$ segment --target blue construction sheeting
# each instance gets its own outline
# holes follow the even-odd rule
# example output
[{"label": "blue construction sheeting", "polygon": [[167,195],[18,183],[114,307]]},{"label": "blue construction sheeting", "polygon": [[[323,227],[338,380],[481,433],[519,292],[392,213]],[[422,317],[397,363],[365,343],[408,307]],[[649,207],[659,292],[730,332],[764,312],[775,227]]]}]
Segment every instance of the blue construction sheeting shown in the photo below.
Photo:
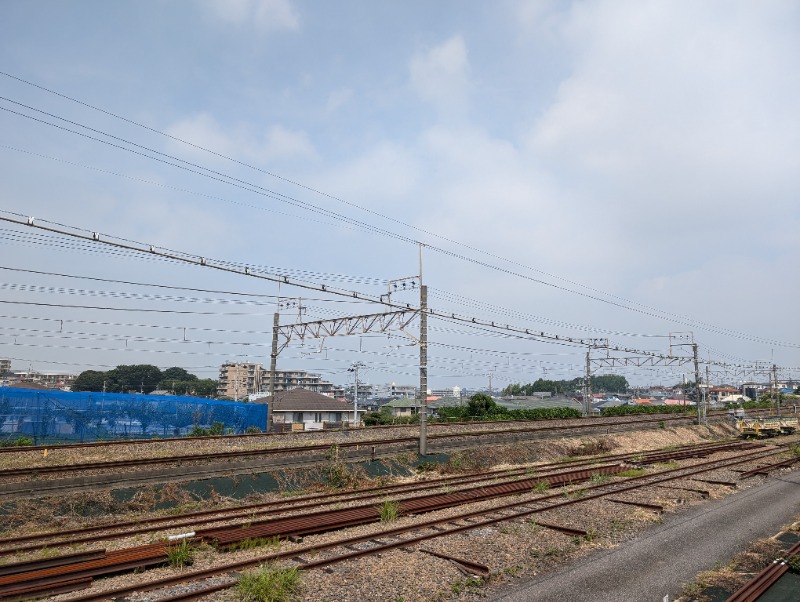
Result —
[{"label": "blue construction sheeting", "polygon": [[71,392],[0,387],[0,442],[22,437],[33,438],[36,444],[46,442],[112,440],[132,438],[175,437],[188,435],[195,427],[207,428],[216,423],[223,423],[225,433],[243,433],[250,427],[257,427],[263,430],[266,422],[267,404],[230,402],[184,396],[161,396],[83,392]]}]

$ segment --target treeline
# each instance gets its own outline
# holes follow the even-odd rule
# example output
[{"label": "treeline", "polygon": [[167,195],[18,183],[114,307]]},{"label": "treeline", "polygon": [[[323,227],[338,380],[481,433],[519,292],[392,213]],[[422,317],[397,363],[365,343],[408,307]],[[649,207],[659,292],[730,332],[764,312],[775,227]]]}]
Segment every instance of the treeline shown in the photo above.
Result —
[{"label": "treeline", "polygon": [[203,397],[215,397],[217,388],[217,381],[212,379],[201,379],[182,368],[176,367],[169,368],[163,371],[156,366],[150,365],[121,365],[109,371],[100,371],[88,370],[81,373],[77,378],[72,386],[72,391],[89,391],[94,392],[127,393],[131,392],[149,394],[156,390],[164,390],[176,395],[189,395]]},{"label": "treeline", "polygon": [[[546,380],[541,378],[532,383],[523,385],[518,383],[509,385],[502,390],[501,396],[531,396],[539,392],[548,392],[554,395],[571,393],[577,390],[581,390],[584,385],[584,378],[578,378],[567,380]],[[590,383],[593,392],[618,393],[625,393],[629,387],[627,380],[624,376],[616,375],[599,375],[590,377]]]}]

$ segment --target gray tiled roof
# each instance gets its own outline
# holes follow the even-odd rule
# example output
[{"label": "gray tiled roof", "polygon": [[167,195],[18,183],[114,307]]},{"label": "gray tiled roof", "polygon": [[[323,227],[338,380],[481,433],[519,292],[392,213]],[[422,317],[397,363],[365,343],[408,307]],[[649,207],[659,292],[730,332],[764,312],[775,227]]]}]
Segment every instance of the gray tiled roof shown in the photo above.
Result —
[{"label": "gray tiled roof", "polygon": [[276,398],[273,404],[272,412],[317,411],[342,412],[353,411],[353,406],[348,402],[330,397],[304,389],[296,389],[288,391],[276,393]]}]

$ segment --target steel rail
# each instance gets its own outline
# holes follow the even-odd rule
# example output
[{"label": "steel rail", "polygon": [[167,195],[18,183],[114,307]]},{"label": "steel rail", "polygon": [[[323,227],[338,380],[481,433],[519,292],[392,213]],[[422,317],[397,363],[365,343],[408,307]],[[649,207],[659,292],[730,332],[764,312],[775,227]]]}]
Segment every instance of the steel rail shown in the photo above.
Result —
[{"label": "steel rail", "polygon": [[[70,464],[56,464],[0,470],[0,478],[38,476],[44,474],[123,468],[131,468],[142,466],[204,462],[211,460],[244,458],[305,452],[324,451],[329,450],[332,444],[316,444],[312,445],[205,453],[201,455],[188,455]],[[583,429],[595,429],[647,424],[657,424],[667,421],[694,421],[691,417],[681,416],[666,418],[644,419],[576,425],[518,429],[501,429],[486,431],[467,431],[458,433],[436,434],[427,435],[429,440],[441,440],[459,438],[471,438],[509,434],[581,431]],[[351,448],[383,446],[416,442],[418,438],[409,436],[399,438],[337,443],[338,448]]]},{"label": "steel rail", "polygon": [[[44,449],[53,450],[67,450],[87,448],[129,445],[156,445],[166,443],[194,441],[207,441],[234,442],[245,439],[257,439],[278,436],[302,436],[306,434],[318,435],[318,432],[299,431],[277,431],[266,433],[244,433],[232,435],[216,435],[173,437],[169,437],[153,439],[126,439],[72,443],[61,443],[0,447],[0,454],[11,453],[40,452]],[[428,429],[434,429],[461,426],[469,426],[513,423],[517,424],[544,423],[555,419],[522,419],[513,421],[505,420],[459,421],[449,422],[428,422]],[[360,432],[390,429],[414,429],[417,425],[401,424],[395,425],[378,425],[366,427],[355,427],[326,429],[325,432],[334,433]],[[648,416],[656,416],[655,420],[661,420],[660,416],[667,416],[671,419],[678,418],[672,412],[661,414],[648,414]],[[577,417],[557,420],[574,420],[578,421],[593,420],[607,420],[611,418],[583,418]],[[728,416],[727,411],[711,411],[707,416]],[[566,425],[577,427],[586,425]],[[628,417],[636,417],[635,413]]]},{"label": "steel rail", "polygon": [[[675,469],[645,476],[650,477],[668,475],[663,478],[646,483],[641,482],[590,495],[536,508],[529,508],[514,513],[513,508],[521,508],[557,497],[563,499],[560,493],[533,500],[504,504],[491,509],[477,510],[450,517],[415,523],[414,525],[396,528],[321,544],[305,546],[219,566],[87,595],[69,599],[69,602],[96,602],[133,593],[162,589],[170,586],[252,568],[264,563],[290,559],[306,553],[317,553],[360,543],[440,526],[510,510],[512,513],[414,538],[376,546],[364,551],[350,552],[315,563],[315,567],[329,565],[363,555],[376,554],[398,547],[405,547],[418,541],[440,537],[454,533],[478,528],[508,520],[513,520],[565,506],[589,501],[609,495],[653,485],[756,460],[782,452],[778,451],[748,452],[736,458],[711,461],[683,469],[692,471],[681,475],[669,474],[681,469]],[[607,483],[584,488],[577,491],[590,491],[608,487]],[[641,481],[642,477],[633,477],[623,482]],[[308,569],[311,563],[305,563],[297,568]]]},{"label": "steel rail", "polygon": [[[162,530],[246,517],[250,518],[268,513],[293,512],[307,508],[317,507],[321,504],[366,499],[394,494],[477,482],[527,474],[544,474],[547,469],[583,466],[595,466],[602,462],[615,461],[631,461],[634,457],[639,464],[649,464],[676,457],[680,454],[688,453],[692,456],[707,455],[718,452],[757,446],[756,444],[734,441],[730,442],[713,442],[684,446],[680,449],[639,453],[629,453],[594,456],[590,459],[577,459],[567,462],[551,462],[532,467],[489,471],[426,480],[420,483],[377,486],[359,490],[356,495],[348,491],[298,497],[291,500],[280,500],[227,508],[186,513],[181,515],[139,519],[118,523],[6,538],[0,538],[0,546],[15,545],[11,548],[0,550],[0,556],[36,550],[46,547],[50,549],[81,543],[90,543],[120,538],[131,535],[157,532]],[[85,536],[62,541],[56,541],[62,538],[77,535]],[[26,545],[19,545],[36,541],[45,543]],[[88,534],[103,532],[102,536],[92,536]]]},{"label": "steel rail", "polygon": [[725,602],[755,602],[775,583],[789,570],[790,563],[800,554],[800,542],[793,546],[784,554],[782,558],[777,559],[771,563],[730,596]]}]

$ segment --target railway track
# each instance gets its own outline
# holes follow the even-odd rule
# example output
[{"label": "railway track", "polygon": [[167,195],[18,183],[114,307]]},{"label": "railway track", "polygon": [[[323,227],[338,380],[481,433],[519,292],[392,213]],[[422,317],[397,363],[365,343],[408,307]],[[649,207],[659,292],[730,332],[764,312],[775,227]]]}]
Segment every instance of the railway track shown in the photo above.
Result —
[{"label": "railway track", "polygon": [[[439,453],[472,447],[472,442],[480,439],[482,445],[501,445],[532,437],[541,438],[567,437],[653,428],[660,428],[664,425],[676,426],[692,424],[695,418],[683,416],[673,416],[621,421],[608,421],[565,426],[542,426],[534,428],[514,428],[450,433],[428,434],[428,441],[433,453]],[[42,461],[33,466],[0,470],[0,479],[40,478],[44,475],[57,474],[61,475],[79,472],[104,471],[179,464],[183,467],[201,462],[246,460],[252,458],[270,457],[289,455],[296,457],[301,454],[326,453],[331,449],[331,443],[267,448],[221,452],[211,452],[110,461],[76,463],[72,464],[46,464]],[[373,456],[377,453],[401,453],[414,448],[419,440],[416,436],[336,443],[336,447],[345,450],[370,450],[360,456]],[[187,443],[191,443],[192,439],[182,439]],[[219,470],[231,469],[229,465]]]},{"label": "railway track", "polygon": [[154,517],[55,532],[47,532],[0,539],[0,557],[47,548],[52,549],[79,544],[95,543],[122,537],[185,527],[195,527],[240,518],[253,518],[318,508],[327,504],[338,504],[440,489],[444,487],[453,488],[477,483],[541,475],[548,471],[591,467],[610,462],[636,462],[643,465],[689,457],[706,457],[710,454],[755,446],[741,441],[732,441],[689,445],[673,450],[642,453],[607,454],[586,459],[544,463],[533,468],[519,468],[488,471],[431,479],[409,484],[384,485],[351,492],[336,492],[295,497],[289,500],[281,500],[236,506],[231,508],[191,512],[175,516]]},{"label": "railway track", "polygon": [[[694,465],[665,470],[627,479],[583,487],[573,491],[569,499],[558,493],[505,503],[488,510],[468,511],[445,519],[420,522],[410,526],[387,529],[369,535],[339,539],[329,544],[308,546],[262,556],[258,558],[137,585],[131,588],[80,597],[74,600],[99,600],[136,591],[145,591],[244,569],[264,562],[296,558],[300,568],[304,570],[326,566],[363,555],[378,553],[399,547],[412,547],[423,541],[511,520],[515,520],[546,511],[598,499],[655,507],[617,497],[633,490],[689,478],[712,471],[757,461],[782,453],[782,449],[738,442],[731,444],[650,453],[637,458],[639,465],[678,460],[725,451],[735,453],[736,457],[705,461]],[[211,541],[223,548],[249,538],[308,534],[356,524],[374,523],[379,520],[374,503],[356,507],[320,511],[309,515],[285,517],[259,523],[231,525],[225,528],[196,533],[193,541]],[[556,487],[580,480],[585,481],[604,470],[614,474],[619,465],[585,467],[499,483],[492,489],[485,486],[456,492],[432,494],[399,501],[405,513],[420,514],[482,500],[513,496],[525,491],[530,492],[532,485],[547,478],[548,486]],[[76,588],[87,587],[84,578],[96,576],[98,560],[73,563],[68,571],[65,567],[45,568],[0,578],[0,597],[13,599],[15,589],[2,590],[15,584],[20,588],[33,581],[41,586],[44,578],[52,588],[65,588],[69,581]],[[785,466],[785,461],[757,468],[767,472],[772,468]],[[548,525],[554,528],[579,533],[580,529]],[[366,542],[370,545],[355,551],[351,547]],[[311,559],[302,557],[313,550],[315,554]],[[232,581],[212,587],[230,587]],[[182,595],[166,599],[189,599]],[[114,571],[114,564],[104,565]],[[206,596],[211,590],[201,589]]]}]

